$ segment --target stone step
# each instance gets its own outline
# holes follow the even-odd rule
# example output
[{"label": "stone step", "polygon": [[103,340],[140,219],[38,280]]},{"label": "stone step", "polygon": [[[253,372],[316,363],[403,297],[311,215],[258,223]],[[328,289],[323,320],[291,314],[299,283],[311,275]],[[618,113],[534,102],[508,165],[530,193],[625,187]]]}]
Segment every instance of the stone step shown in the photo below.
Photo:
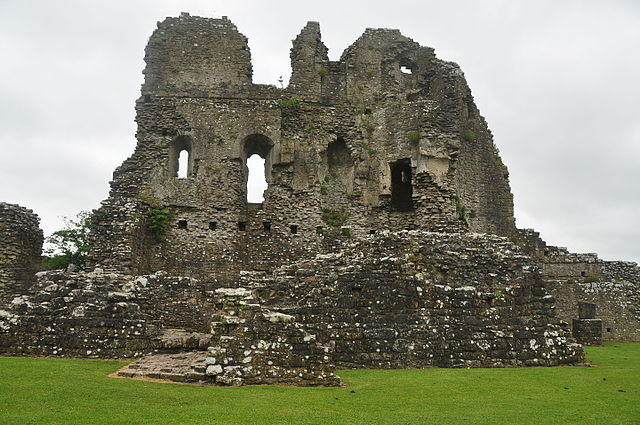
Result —
[{"label": "stone step", "polygon": [[183,352],[172,354],[155,354],[144,357],[130,364],[116,372],[116,376],[141,379],[155,379],[186,383],[206,383],[205,368],[204,362],[207,355],[207,351],[193,351],[191,352]]}]

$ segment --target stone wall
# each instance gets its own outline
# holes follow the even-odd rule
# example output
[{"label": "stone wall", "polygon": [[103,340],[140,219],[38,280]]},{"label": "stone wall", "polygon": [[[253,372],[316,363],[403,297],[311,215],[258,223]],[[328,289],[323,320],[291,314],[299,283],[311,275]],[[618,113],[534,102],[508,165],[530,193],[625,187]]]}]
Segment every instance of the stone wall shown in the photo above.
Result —
[{"label": "stone wall", "polygon": [[[230,385],[254,383],[283,383],[303,385],[336,385],[339,379],[332,373],[335,367],[368,368],[548,366],[583,362],[582,349],[572,340],[567,324],[554,317],[554,298],[547,291],[535,264],[507,239],[488,235],[403,231],[378,233],[357,239],[336,240],[332,252],[280,267],[271,272],[242,270],[233,288],[218,286],[225,282],[166,276],[164,272],[138,277],[95,271],[90,273],[38,272],[38,281],[29,294],[15,299],[0,312],[0,353],[17,354],[99,357],[135,357],[171,348],[204,350],[209,345],[206,367],[207,381]],[[179,338],[179,345],[165,335],[178,328],[180,335],[198,335]]]},{"label": "stone wall", "polygon": [[570,323],[579,318],[578,305],[582,302],[596,304],[597,316],[593,319],[601,319],[603,328],[602,339],[606,341],[640,341],[640,267],[634,262],[600,260],[596,254],[581,254],[571,253],[565,248],[546,245],[537,232],[528,229],[519,231],[525,251],[532,255],[540,265],[542,274],[547,281],[550,292],[557,298],[557,316]]},{"label": "stone wall", "polygon": [[[554,299],[546,290],[535,265],[514,245],[503,238],[485,235],[446,234],[411,231],[378,234],[344,245],[340,251],[280,268],[272,274],[254,272],[241,274],[240,288],[220,289],[226,310],[214,323],[212,346],[208,360],[212,375],[220,376],[225,384],[231,377],[238,382],[269,383],[260,377],[282,376],[295,378],[299,373],[310,374],[300,381],[317,382],[318,376],[302,359],[322,355],[320,364],[342,368],[501,367],[514,366],[548,366],[583,362],[582,348],[571,338],[567,323],[559,321],[554,314]],[[283,331],[280,322],[288,323],[299,334]],[[254,363],[254,354],[263,360],[258,368]],[[270,319],[279,326],[263,326]]]},{"label": "stone wall", "polygon": [[[137,357],[172,346],[170,341],[165,344],[167,330],[180,329],[189,334],[205,334],[209,332],[211,318],[214,313],[213,288],[210,284],[185,277],[170,277],[161,271],[152,275],[136,277],[96,271],[87,273],[68,273],[60,271],[43,272],[37,273],[37,282],[26,295],[15,298],[10,304],[0,307],[0,353],[16,355],[47,355],[110,358]],[[201,348],[198,340],[190,340],[187,336],[184,343],[173,348],[194,349],[206,349],[208,339]]]},{"label": "stone wall", "polygon": [[39,226],[39,218],[32,211],[17,205],[0,202],[0,235],[2,236],[0,246],[0,305],[12,300],[15,296],[24,294],[33,283],[35,272],[39,269],[41,262],[41,255],[43,240],[43,233]]},{"label": "stone wall", "polygon": [[[327,239],[329,234],[359,236],[383,230],[475,231],[509,235],[515,231],[507,172],[492,144],[490,133],[478,112],[459,67],[436,58],[432,48],[423,47],[395,30],[369,29],[335,61],[329,61],[317,23],[309,23],[294,41],[291,51],[292,77],[287,89],[253,84],[247,40],[228,19],[208,19],[185,15],[160,22],[146,49],[145,83],[136,106],[138,128],[135,152],[115,171],[110,195],[97,212],[93,228],[94,248],[90,255],[92,263],[112,272],[143,274],[162,269],[174,274],[234,282],[240,270],[270,270],[297,259],[310,258],[332,244]],[[256,153],[265,159],[265,176],[269,185],[262,204],[252,205],[246,200],[247,158]],[[145,232],[144,218],[152,208],[169,208],[173,221],[160,241],[149,237]],[[189,154],[187,178],[177,178],[178,156],[182,150]]]}]

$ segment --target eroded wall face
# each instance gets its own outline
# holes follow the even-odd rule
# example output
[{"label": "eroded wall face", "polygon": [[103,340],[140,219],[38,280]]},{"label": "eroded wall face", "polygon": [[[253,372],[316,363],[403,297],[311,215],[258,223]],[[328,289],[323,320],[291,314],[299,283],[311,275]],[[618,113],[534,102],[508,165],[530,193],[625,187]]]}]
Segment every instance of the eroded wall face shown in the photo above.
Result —
[{"label": "eroded wall face", "polygon": [[[287,89],[251,84],[251,62],[246,40],[227,19],[204,19],[186,15],[161,22],[147,44],[144,93],[137,103],[138,142],[134,154],[116,170],[109,199],[97,213],[93,232],[95,243],[91,261],[107,269],[132,273],[146,273],[161,269],[175,274],[218,279],[221,285],[233,281],[241,270],[271,270],[279,265],[320,252],[330,251],[334,240],[355,238],[384,230],[417,229],[442,232],[479,231],[508,235],[514,231],[511,196],[505,169],[494,149],[484,121],[479,117],[459,67],[436,58],[432,51],[391,30],[369,30],[346,50],[339,61],[329,61],[316,23],[309,23],[294,42],[291,52],[293,75]],[[261,205],[246,202],[247,157],[254,152],[265,158],[268,188]],[[168,208],[171,219],[162,235],[150,235],[146,223],[150,209]],[[176,177],[180,150],[189,154],[187,178]],[[400,162],[408,167],[399,178],[392,168]],[[404,200],[400,208],[396,202],[400,188]]]},{"label": "eroded wall face", "polygon": [[548,245],[540,238],[538,233],[531,230],[520,230],[521,243],[525,249],[540,265],[541,272],[547,283],[547,287],[556,299],[556,314],[560,319],[573,324],[576,319],[583,318],[579,310],[579,306],[586,303],[594,306],[595,314],[587,319],[602,319],[602,341],[640,341],[640,287],[640,268],[635,262],[613,261],[605,261],[598,258],[596,254],[574,254],[566,249]]},{"label": "eroded wall face", "polygon": [[2,238],[0,245],[0,305],[10,302],[14,297],[25,293],[34,281],[34,275],[40,266],[43,240],[43,233],[39,226],[39,218],[32,211],[14,204],[0,203],[0,234]]}]

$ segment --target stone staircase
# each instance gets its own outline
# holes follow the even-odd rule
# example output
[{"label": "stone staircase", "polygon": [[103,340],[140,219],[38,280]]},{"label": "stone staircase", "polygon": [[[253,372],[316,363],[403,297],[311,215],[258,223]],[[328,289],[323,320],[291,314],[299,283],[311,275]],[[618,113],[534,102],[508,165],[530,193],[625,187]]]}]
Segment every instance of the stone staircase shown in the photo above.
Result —
[{"label": "stone staircase", "polygon": [[155,354],[148,355],[133,362],[116,372],[117,376],[122,377],[144,379],[156,379],[187,383],[206,383],[205,369],[206,371],[205,361],[211,337],[210,334],[191,332],[181,329],[165,329],[157,341],[158,347]]}]

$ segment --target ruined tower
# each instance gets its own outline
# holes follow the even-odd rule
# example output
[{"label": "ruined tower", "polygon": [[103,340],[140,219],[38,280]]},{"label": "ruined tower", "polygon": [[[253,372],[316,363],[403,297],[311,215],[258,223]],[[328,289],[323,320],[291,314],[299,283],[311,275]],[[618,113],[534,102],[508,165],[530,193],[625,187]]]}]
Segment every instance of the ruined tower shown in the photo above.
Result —
[{"label": "ruined tower", "polygon": [[[309,22],[294,41],[291,51],[292,76],[288,88],[253,84],[251,60],[247,40],[227,18],[211,19],[185,15],[160,22],[146,47],[145,81],[137,105],[138,141],[134,154],[115,171],[110,195],[97,214],[93,262],[109,270],[144,273],[161,269],[179,275],[233,279],[239,270],[268,270],[291,261],[329,250],[332,237],[359,237],[382,230],[412,229],[445,232],[480,232],[508,236],[515,232],[512,202],[507,172],[493,145],[491,135],[477,109],[459,66],[436,58],[432,48],[422,47],[396,30],[369,29],[343,53],[339,61],[329,61],[317,22]],[[262,204],[247,203],[247,158],[255,153],[264,159],[267,187]],[[171,219],[160,238],[151,237],[144,225],[151,209],[168,208]],[[187,170],[178,170],[180,154],[188,156]],[[186,177],[178,177],[178,171],[186,171]]]}]

